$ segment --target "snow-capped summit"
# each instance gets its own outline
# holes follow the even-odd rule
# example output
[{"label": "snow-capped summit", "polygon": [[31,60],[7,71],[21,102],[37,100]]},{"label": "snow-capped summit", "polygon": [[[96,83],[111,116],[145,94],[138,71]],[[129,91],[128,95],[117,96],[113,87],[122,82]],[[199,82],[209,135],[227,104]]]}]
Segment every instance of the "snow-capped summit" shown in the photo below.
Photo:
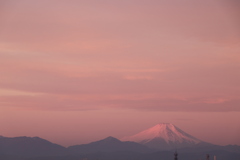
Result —
[{"label": "snow-capped summit", "polygon": [[132,136],[126,137],[124,137],[120,140],[125,141],[133,141],[147,146],[152,148],[168,150],[170,149],[174,149],[186,147],[197,144],[201,142],[202,141],[186,133],[172,124],[168,123],[160,123],[150,128]]}]

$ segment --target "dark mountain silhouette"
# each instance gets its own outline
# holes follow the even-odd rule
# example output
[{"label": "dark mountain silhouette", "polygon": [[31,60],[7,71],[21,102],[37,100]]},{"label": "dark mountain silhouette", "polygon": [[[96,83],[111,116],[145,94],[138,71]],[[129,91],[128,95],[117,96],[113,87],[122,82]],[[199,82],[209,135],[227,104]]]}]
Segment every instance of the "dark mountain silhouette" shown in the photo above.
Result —
[{"label": "dark mountain silhouette", "polygon": [[190,153],[205,152],[205,153],[215,151],[224,151],[234,153],[240,153],[240,146],[234,145],[230,145],[224,146],[216,145],[204,142],[202,142],[200,143],[190,147],[178,149],[181,153]]},{"label": "dark mountain silhouette", "polygon": [[[220,146],[201,141],[186,133],[172,125],[168,124],[163,125],[158,125],[150,129],[144,131],[136,135],[128,137],[128,140],[132,139],[136,141],[140,141],[139,143],[127,141],[121,141],[113,137],[109,137],[92,143],[72,146],[66,148],[38,137],[17,137],[11,138],[0,136],[0,160],[85,160],[132,160],[170,160],[175,159],[173,155],[177,148],[165,150],[164,151],[166,144],[174,144],[176,147],[176,142],[180,144],[185,143],[190,144],[177,149],[179,155],[178,160],[206,159],[206,154],[209,154],[212,160],[214,155],[219,160],[240,160],[240,146],[234,145]],[[145,144],[150,144],[154,142],[158,149],[153,150],[148,148]]]},{"label": "dark mountain silhouette", "polygon": [[224,146],[221,146],[219,147],[227,151],[240,153],[240,146],[236,145],[228,145]]},{"label": "dark mountain silhouette", "polygon": [[50,142],[41,138],[37,137],[16,137],[12,138],[0,136],[0,154],[10,155],[29,156],[42,156],[57,155],[61,155],[66,154],[66,148],[56,144]]},{"label": "dark mountain silhouette", "polygon": [[72,146],[68,147],[69,152],[72,153],[77,154],[81,154],[101,152],[108,152],[123,151],[127,151],[142,152],[146,152],[153,151],[151,150],[145,146],[134,142],[123,142],[113,137],[107,137],[105,139],[87,144],[79,145]]}]

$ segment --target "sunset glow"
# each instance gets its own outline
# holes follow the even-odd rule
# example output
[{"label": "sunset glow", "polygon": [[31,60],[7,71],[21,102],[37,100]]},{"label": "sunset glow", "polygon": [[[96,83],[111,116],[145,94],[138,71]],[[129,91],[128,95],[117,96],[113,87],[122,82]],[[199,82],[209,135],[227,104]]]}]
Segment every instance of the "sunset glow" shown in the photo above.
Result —
[{"label": "sunset glow", "polygon": [[181,1],[150,0],[146,1],[138,0],[39,0],[1,0],[0,6],[0,135],[7,136],[38,136],[66,146],[89,142],[110,136],[118,138],[131,135],[162,122],[172,123],[198,138],[208,142],[222,145],[233,144],[240,144],[240,48],[239,2],[232,0],[187,0]]}]

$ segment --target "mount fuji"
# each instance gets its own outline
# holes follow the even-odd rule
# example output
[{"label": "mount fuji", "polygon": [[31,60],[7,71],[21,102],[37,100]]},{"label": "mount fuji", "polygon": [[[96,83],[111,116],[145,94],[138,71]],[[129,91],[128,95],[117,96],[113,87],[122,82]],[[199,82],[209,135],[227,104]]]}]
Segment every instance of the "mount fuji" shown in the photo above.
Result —
[{"label": "mount fuji", "polygon": [[172,124],[168,123],[161,123],[134,135],[126,137],[124,137],[120,140],[125,141],[131,141],[139,143],[147,146],[150,148],[152,148],[160,150],[167,150],[178,149],[182,148],[191,147],[204,142],[190,135],[178,128]]}]

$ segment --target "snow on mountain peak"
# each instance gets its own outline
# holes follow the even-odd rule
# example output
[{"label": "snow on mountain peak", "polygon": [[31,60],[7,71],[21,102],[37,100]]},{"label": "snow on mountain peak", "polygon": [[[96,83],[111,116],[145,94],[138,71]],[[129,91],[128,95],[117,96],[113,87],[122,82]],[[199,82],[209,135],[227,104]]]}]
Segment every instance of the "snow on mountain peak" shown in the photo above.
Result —
[{"label": "snow on mountain peak", "polygon": [[159,139],[163,140],[167,143],[180,143],[187,142],[196,144],[200,142],[201,141],[197,139],[186,133],[172,124],[170,123],[160,123],[156,125],[139,133],[132,136],[126,137],[124,137],[120,140],[125,141],[132,141],[144,144],[149,142],[155,139]]}]

